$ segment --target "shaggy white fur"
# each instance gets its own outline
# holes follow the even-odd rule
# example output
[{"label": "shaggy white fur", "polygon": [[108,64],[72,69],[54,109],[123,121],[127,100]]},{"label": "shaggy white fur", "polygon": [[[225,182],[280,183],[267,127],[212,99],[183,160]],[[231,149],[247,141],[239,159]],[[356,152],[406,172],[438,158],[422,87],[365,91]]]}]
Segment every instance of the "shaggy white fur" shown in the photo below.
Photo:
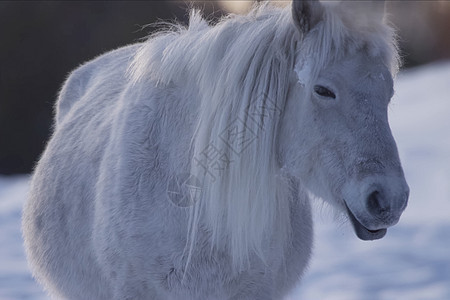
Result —
[{"label": "shaggy white fur", "polygon": [[129,46],[103,55],[73,72],[62,89],[56,108],[55,131],[35,171],[29,199],[24,210],[23,228],[27,253],[35,276],[53,296],[71,299],[279,299],[291,290],[307,266],[312,246],[312,225],[308,193],[313,193],[349,215],[358,236],[363,239],[382,238],[387,227],[396,223],[406,204],[407,190],[394,141],[385,116],[392,89],[392,76],[398,68],[398,58],[393,31],[383,21],[383,12],[376,7],[369,14],[343,4],[297,1],[292,9],[258,5],[246,16],[231,16],[210,27],[196,11],[192,12],[188,29],[174,24],[171,30],[157,33],[141,44]]}]

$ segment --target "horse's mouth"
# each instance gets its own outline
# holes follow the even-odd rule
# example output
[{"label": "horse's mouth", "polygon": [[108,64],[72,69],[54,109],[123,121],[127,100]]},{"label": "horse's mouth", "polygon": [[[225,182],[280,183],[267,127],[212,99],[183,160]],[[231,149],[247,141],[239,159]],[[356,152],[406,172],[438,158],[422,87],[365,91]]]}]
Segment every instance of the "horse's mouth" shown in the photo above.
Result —
[{"label": "horse's mouth", "polygon": [[353,226],[355,232],[359,239],[367,241],[368,240],[373,240],[380,239],[384,237],[387,231],[387,229],[385,229],[371,230],[362,225],[356,218],[350,210],[347,205],[346,203],[345,206],[350,220]]}]

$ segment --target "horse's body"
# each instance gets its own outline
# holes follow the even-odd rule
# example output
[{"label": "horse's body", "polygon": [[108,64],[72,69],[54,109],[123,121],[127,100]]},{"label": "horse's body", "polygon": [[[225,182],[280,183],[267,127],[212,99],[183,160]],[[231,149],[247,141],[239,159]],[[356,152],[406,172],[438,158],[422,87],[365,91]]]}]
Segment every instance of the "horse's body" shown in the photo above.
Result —
[{"label": "horse's body", "polygon": [[[407,191],[394,143],[383,114],[387,103],[371,105],[363,111],[364,131],[372,128],[377,150],[367,133],[349,126],[371,149],[337,139],[320,144],[328,150],[320,150],[316,140],[322,135],[309,128],[310,138],[293,123],[310,105],[296,106],[294,99],[304,99],[309,83],[304,81],[299,45],[317,23],[314,18],[315,4],[294,8],[294,22],[290,20],[288,10],[262,8],[252,16],[229,19],[211,28],[194,15],[189,30],[162,34],[141,45],[129,46],[106,54],[84,65],[71,74],[61,91],[56,110],[55,131],[35,171],[31,186],[30,198],[24,210],[24,232],[26,249],[34,274],[52,295],[72,299],[281,299],[301,277],[309,259],[312,241],[312,223],[308,193],[314,193],[349,214],[358,236],[364,239],[375,239],[383,236],[387,227],[397,222],[406,201],[403,196]],[[342,56],[346,68],[341,74],[353,74],[364,64],[376,61],[369,71],[387,78],[376,88],[378,95],[391,86],[389,47],[388,43],[366,51],[359,45],[353,47],[350,60]],[[198,184],[201,196],[188,195],[189,203],[177,203],[179,195],[171,194],[171,183],[186,180],[185,174],[191,174]],[[325,161],[334,157],[327,152],[340,145],[351,153],[345,175],[338,168],[343,161]],[[206,169],[199,159],[211,144],[220,154],[222,165],[208,165]],[[238,148],[229,140],[232,125],[243,123],[245,149]],[[328,67],[338,69],[337,59],[315,62]],[[385,204],[377,194],[391,195],[396,203]],[[329,112],[330,100],[325,100],[324,109],[329,121],[336,117]],[[248,48],[242,48],[252,31],[256,36]],[[368,204],[362,206],[354,202],[362,193]],[[342,175],[326,184],[323,179],[336,174]],[[319,123],[311,112],[304,119]],[[364,99],[371,99],[373,92],[368,90]],[[254,103],[264,110],[251,111]],[[322,76],[313,72],[308,79]],[[333,129],[340,130],[340,124],[334,124]],[[355,64],[354,56],[362,53]],[[341,192],[342,199],[333,200]],[[267,45],[255,45],[256,40]]]}]

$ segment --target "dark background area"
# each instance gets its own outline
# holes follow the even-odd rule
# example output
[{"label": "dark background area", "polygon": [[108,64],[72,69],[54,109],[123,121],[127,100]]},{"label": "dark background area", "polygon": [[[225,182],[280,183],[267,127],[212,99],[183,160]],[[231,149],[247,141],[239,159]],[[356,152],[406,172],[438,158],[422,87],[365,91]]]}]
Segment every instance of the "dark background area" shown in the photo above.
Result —
[{"label": "dark background area", "polygon": [[[135,42],[151,33],[152,27],[144,26],[160,20],[171,21],[175,20],[187,25],[188,8],[192,5],[182,1],[108,1],[102,2],[79,1],[73,2],[39,1],[33,2],[7,1],[0,3],[0,174],[30,173],[40,155],[51,132],[53,105],[60,87],[70,71],[79,65],[109,50]],[[450,6],[448,1],[396,1],[389,4],[390,19],[399,32],[401,49],[405,68],[442,59],[450,59]],[[248,5],[238,6],[233,0],[225,4],[218,1],[196,1],[195,6],[203,8],[205,16],[214,21],[224,14],[226,10],[248,9]]]}]

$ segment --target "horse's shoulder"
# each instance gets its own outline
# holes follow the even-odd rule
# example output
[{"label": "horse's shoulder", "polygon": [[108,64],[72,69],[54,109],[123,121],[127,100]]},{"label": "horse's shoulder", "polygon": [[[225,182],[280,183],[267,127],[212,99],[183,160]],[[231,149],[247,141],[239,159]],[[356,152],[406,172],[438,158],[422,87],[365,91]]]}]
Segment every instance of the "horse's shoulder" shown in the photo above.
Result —
[{"label": "horse's shoulder", "polygon": [[75,102],[81,98],[91,86],[98,84],[114,84],[111,79],[118,73],[125,73],[130,61],[133,59],[134,55],[139,47],[139,44],[134,44],[117,49],[103,54],[79,66],[71,72],[70,72],[61,89],[56,103],[55,110],[56,114],[55,118],[57,123],[61,122],[69,111]]}]

